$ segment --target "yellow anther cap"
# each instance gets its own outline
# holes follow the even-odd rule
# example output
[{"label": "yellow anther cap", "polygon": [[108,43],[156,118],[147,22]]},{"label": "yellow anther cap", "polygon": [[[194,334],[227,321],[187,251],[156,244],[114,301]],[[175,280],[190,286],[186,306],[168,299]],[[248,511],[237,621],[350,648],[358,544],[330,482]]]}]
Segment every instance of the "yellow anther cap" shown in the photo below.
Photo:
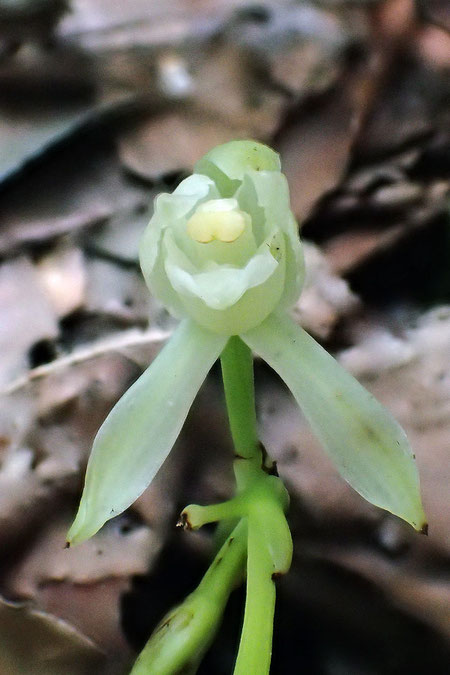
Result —
[{"label": "yellow anther cap", "polygon": [[202,203],[187,223],[187,232],[191,238],[200,243],[208,243],[214,240],[230,243],[235,241],[245,230],[246,223],[249,218],[247,214],[239,210],[237,200],[233,198],[226,199],[215,199]]}]

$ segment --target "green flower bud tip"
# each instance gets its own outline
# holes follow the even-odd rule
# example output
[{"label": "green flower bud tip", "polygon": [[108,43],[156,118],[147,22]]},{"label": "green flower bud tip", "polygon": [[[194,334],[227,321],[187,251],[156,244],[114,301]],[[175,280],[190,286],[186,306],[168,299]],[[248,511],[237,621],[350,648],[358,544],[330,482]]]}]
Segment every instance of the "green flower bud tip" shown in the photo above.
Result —
[{"label": "green flower bud tip", "polygon": [[416,464],[404,433],[387,410],[310,337],[288,317],[287,310],[299,297],[304,277],[303,254],[296,223],[290,208],[288,187],[276,152],[256,141],[234,141],[215,148],[196,164],[194,173],[179,184],[172,194],[162,194],[156,199],[154,213],[140,243],[141,268],[150,291],[182,322],[166,346],[147,370],[115,406],[98,433],[88,465],[85,486],[79,511],[68,537],[75,544],[93,535],[105,521],[123,511],[142,493],[157,472],[174,443],[195,396],[214,361],[220,356],[230,336],[237,335],[279,373],[291,390],[319,439],[342,475],[365,499],[405,519],[418,530],[423,530],[426,523],[421,502]]}]

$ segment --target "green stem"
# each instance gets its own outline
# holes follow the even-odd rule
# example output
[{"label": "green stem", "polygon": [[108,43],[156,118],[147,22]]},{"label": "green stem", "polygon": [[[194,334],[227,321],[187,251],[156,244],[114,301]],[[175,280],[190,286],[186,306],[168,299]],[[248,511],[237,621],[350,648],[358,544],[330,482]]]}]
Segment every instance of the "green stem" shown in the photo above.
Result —
[{"label": "green stem", "polygon": [[234,529],[221,548],[215,557],[199,585],[198,590],[207,596],[216,593],[220,596],[221,602],[225,602],[233,586],[236,585],[241,575],[247,547],[247,524],[243,518]]},{"label": "green stem", "polygon": [[150,638],[137,660],[130,675],[172,675],[183,672],[194,672],[204,653],[213,639],[220,624],[225,605],[232,590],[242,580],[247,546],[247,519],[242,519],[234,529],[217,554],[199,585],[185,600],[182,604],[169,612],[160,623]]},{"label": "green stem", "polygon": [[[261,529],[252,522],[253,518],[250,513],[248,520],[247,582],[245,613],[240,645],[234,672],[234,675],[265,675],[269,673],[271,658],[273,626],[276,593],[272,577],[274,566],[268,548],[261,539]],[[263,485],[268,477],[262,470],[262,456],[257,430],[254,392],[253,361],[251,351],[239,337],[234,336],[229,340],[221,358],[223,381],[232,437],[237,457],[234,468],[239,491],[242,493],[255,479],[258,483],[263,477]]]},{"label": "green stem", "polygon": [[253,360],[251,351],[239,337],[233,336],[229,340],[221,356],[221,363],[225,394],[231,432],[236,454],[240,458],[249,460],[261,467],[261,453],[257,430],[254,393]]},{"label": "green stem", "polygon": [[234,671],[234,675],[267,675],[270,670],[273,627],[276,593],[274,582],[272,578],[273,564],[266,547],[262,544],[259,531],[252,526],[250,516],[248,526],[248,544],[246,600],[244,620],[239,649]]}]

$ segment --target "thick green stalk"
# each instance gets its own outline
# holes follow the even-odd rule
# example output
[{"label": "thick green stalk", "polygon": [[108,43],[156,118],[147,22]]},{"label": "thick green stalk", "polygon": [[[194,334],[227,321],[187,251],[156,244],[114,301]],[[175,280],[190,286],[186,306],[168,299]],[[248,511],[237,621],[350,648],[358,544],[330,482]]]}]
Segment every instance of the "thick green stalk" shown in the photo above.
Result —
[{"label": "thick green stalk", "polygon": [[[247,583],[245,614],[239,650],[234,675],[267,675],[270,669],[275,601],[275,587],[272,577],[274,565],[265,541],[261,541],[261,530],[249,512],[248,523]],[[243,493],[255,481],[264,485],[268,476],[262,470],[262,455],[257,430],[254,394],[253,360],[251,352],[239,337],[231,337],[221,357],[222,371],[231,432],[238,460],[245,461],[235,461],[235,473],[239,491]]]},{"label": "thick green stalk", "polygon": [[172,675],[183,672],[195,672],[204,653],[213,639],[221,621],[225,605],[232,590],[241,581],[244,567],[247,544],[247,521],[242,519],[222,546],[196,590],[187,597],[184,602],[166,615],[150,638],[137,660],[130,675]]},{"label": "thick green stalk", "polygon": [[233,336],[229,340],[221,356],[221,363],[225,394],[231,432],[236,454],[240,458],[249,460],[259,466],[261,465],[261,452],[259,444],[257,429],[254,393],[253,360],[251,351],[238,336]]},{"label": "thick green stalk", "polygon": [[260,531],[253,527],[250,515],[248,525],[247,581],[245,612],[239,650],[233,675],[267,675],[270,670],[273,627],[276,593],[274,582],[272,578],[273,570],[273,563],[266,546],[261,542]]}]

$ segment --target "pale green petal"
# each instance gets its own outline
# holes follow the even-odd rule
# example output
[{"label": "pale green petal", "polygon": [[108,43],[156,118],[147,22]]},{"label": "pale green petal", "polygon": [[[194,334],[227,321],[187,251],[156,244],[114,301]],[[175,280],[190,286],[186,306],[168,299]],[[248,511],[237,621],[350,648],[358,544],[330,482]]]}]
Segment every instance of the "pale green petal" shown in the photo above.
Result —
[{"label": "pale green petal", "polygon": [[254,238],[258,245],[262,242],[270,231],[266,224],[266,215],[264,209],[260,206],[255,186],[248,176],[244,176],[243,180],[234,196],[238,202],[240,209],[248,213],[251,218]]},{"label": "pale green petal", "polygon": [[[199,297],[179,292],[178,297],[183,304],[185,313],[213,332],[228,336],[236,335],[249,330],[263,321],[274,309],[278,304],[283,291],[285,271],[285,256],[281,255],[273,273],[262,283],[247,290],[238,301],[227,308],[222,310],[217,310],[210,307]],[[281,238],[279,251],[274,250],[275,254],[282,253],[287,249]]]},{"label": "pale green petal", "polygon": [[[236,196],[242,209],[247,208],[251,214],[255,212],[255,222],[264,222],[264,231],[270,232],[274,227],[281,229],[288,237],[285,289],[281,301],[282,307],[289,307],[298,299],[304,280],[304,266],[303,249],[299,237],[298,226],[290,209],[290,201],[288,184],[284,174],[265,171],[258,172],[253,170],[247,173]],[[257,241],[258,237],[257,232],[253,232]],[[262,218],[260,212],[261,208],[264,214]],[[259,208],[255,210],[255,201]]]},{"label": "pale green petal", "polygon": [[209,332],[190,320],[185,320],[179,326],[168,343],[144,373],[116,404],[97,434],[88,465],[84,490],[77,516],[68,534],[68,542],[78,543],[92,536],[109,519],[123,512],[147,487],[161,466],[176,440],[193,401],[206,375],[226,344],[226,338]]},{"label": "pale green petal", "polygon": [[162,193],[155,200],[154,213],[141,239],[139,251],[141,268],[148,284],[158,254],[162,232],[165,228],[180,228],[184,230],[187,218],[200,202],[219,196],[217,190],[211,179],[201,175],[191,175],[180,183],[172,194]]},{"label": "pale green petal", "polygon": [[275,226],[291,236],[294,233],[298,241],[298,233],[297,228],[292,229],[289,217],[290,213],[290,205],[289,190],[286,178],[281,172],[259,171],[248,171],[245,176],[241,187],[238,193],[244,193],[251,185],[255,193],[258,205],[264,210],[265,227],[272,228]]},{"label": "pale green petal", "polygon": [[246,291],[265,282],[273,275],[279,264],[272,253],[271,246],[278,246],[280,257],[284,255],[284,237],[280,234],[271,235],[270,241],[263,243],[255,255],[251,257],[245,266],[241,267],[226,265],[215,265],[211,264],[209,270],[197,271],[189,260],[177,246],[168,230],[165,237],[166,257],[165,268],[169,279],[174,289],[179,293],[186,296],[192,296],[200,299],[209,307],[216,310],[223,310],[235,304],[243,295]]},{"label": "pale green petal", "polygon": [[172,195],[187,197],[191,196],[197,198],[213,198],[208,196],[211,190],[215,191],[216,189],[212,180],[204,175],[192,174],[179,183]]},{"label": "pale green petal", "polygon": [[245,174],[248,170],[279,172],[281,167],[279,155],[267,146],[259,142],[247,140],[248,141],[232,141],[216,147],[206,154],[194,167],[195,173],[209,176],[216,184],[223,197],[229,197],[234,194]]},{"label": "pale green petal", "polygon": [[404,432],[388,411],[301,328],[285,315],[270,315],[260,326],[240,337],[281,376],[291,390],[309,422],[343,477],[368,501],[401,517],[418,530],[424,530],[426,522],[421,501],[418,474],[412,453]]},{"label": "pale green petal", "polygon": [[284,290],[279,305],[280,309],[289,309],[298,300],[304,283],[305,273],[305,269],[304,250],[298,235],[298,226],[294,217],[291,212],[290,216],[292,227],[295,227],[295,233],[294,237],[290,236],[289,244],[286,247],[286,273]]},{"label": "pale green petal", "polygon": [[186,317],[188,313],[179,295],[172,286],[167,277],[165,266],[165,252],[161,245],[161,249],[154,265],[150,279],[146,279],[148,287],[151,291],[174,317],[181,319]]}]

